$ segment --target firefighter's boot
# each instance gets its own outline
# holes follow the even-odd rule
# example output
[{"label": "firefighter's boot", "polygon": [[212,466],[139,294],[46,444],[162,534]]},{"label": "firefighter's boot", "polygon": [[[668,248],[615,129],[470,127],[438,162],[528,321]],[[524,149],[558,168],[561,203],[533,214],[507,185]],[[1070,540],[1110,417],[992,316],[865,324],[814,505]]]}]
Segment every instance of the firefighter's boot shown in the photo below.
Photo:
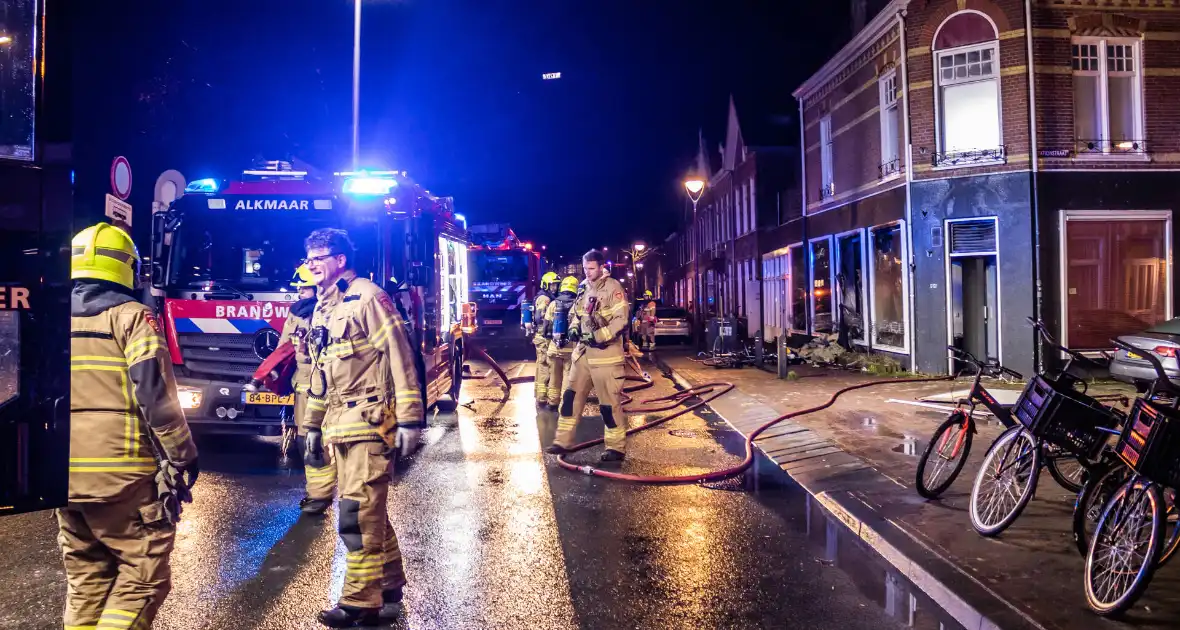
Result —
[{"label": "firefighter's boot", "polygon": [[600,457],[600,461],[605,462],[622,462],[625,458],[625,454],[626,453],[611,449],[606,449]]},{"label": "firefighter's boot", "polygon": [[339,605],[329,610],[321,611],[317,616],[317,620],[322,624],[331,628],[350,628],[379,625],[379,609],[365,609]]},{"label": "firefighter's boot", "polygon": [[306,514],[315,515],[323,515],[332,503],[332,499],[315,499],[306,495],[299,503],[301,511]]},{"label": "firefighter's boot", "polygon": [[396,620],[401,616],[403,609],[402,603],[403,595],[402,587],[383,591],[383,605],[379,613],[379,618],[381,622],[386,623]]}]

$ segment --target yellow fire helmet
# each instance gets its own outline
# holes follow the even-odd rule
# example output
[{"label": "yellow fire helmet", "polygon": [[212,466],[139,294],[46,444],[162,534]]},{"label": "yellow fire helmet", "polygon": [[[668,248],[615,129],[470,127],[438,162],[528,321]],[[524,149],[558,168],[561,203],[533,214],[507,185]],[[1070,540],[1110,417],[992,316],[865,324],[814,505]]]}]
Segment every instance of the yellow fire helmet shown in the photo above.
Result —
[{"label": "yellow fire helmet", "polygon": [[558,276],[554,271],[549,271],[542,276],[540,284],[543,290],[549,290],[558,283]]},{"label": "yellow fire helmet", "polygon": [[98,223],[79,232],[72,240],[71,278],[109,281],[131,289],[135,289],[140,267],[140,258],[136,247],[130,236],[124,230],[106,223]]},{"label": "yellow fire helmet", "polygon": [[567,276],[561,281],[560,288],[560,292],[565,292],[576,293],[578,289],[579,281],[575,276]]},{"label": "yellow fire helmet", "polygon": [[644,298],[648,298],[649,299],[653,297],[653,294],[651,290],[646,290],[644,293]]},{"label": "yellow fire helmet", "polygon": [[315,286],[314,276],[307,264],[302,264],[297,269],[291,280],[290,285],[298,288],[311,287]]}]

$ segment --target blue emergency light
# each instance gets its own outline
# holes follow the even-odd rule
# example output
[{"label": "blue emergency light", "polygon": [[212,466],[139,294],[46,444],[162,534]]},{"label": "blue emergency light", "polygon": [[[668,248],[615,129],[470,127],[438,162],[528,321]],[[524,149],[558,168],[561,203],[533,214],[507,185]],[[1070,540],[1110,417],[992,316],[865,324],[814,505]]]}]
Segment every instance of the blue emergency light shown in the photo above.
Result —
[{"label": "blue emergency light", "polygon": [[379,196],[388,195],[391,189],[397,186],[397,182],[392,179],[362,176],[350,177],[345,180],[343,187],[343,192],[347,194],[358,195],[370,195]]},{"label": "blue emergency light", "polygon": [[217,192],[219,188],[219,184],[218,180],[211,178],[206,178],[193,181],[187,184],[184,191],[186,193],[201,193],[212,194]]}]

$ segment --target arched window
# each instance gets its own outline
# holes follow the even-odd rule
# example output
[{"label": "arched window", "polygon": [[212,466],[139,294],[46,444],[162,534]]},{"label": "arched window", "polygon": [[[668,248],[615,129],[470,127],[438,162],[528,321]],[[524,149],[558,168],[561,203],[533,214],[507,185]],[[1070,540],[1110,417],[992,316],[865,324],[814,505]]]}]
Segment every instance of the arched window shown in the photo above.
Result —
[{"label": "arched window", "polygon": [[939,150],[935,158],[936,166],[952,166],[999,161],[1004,158],[1000,111],[1000,103],[998,34],[995,26],[987,16],[975,11],[959,11],[940,25],[934,37],[933,48],[937,94],[936,100]]}]

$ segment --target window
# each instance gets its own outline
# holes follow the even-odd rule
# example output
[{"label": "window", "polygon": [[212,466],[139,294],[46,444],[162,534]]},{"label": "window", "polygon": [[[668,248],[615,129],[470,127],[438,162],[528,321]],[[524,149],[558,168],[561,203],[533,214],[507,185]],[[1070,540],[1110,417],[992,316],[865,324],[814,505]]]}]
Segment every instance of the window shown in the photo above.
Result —
[{"label": "window", "polygon": [[1145,152],[1138,63],[1139,51],[1138,43],[1134,40],[1075,38],[1072,45],[1072,62],[1074,93],[1074,111],[1076,150],[1079,155],[1141,154]]},{"label": "window", "polygon": [[789,264],[788,283],[790,295],[789,305],[789,326],[790,330],[806,333],[808,328],[807,321],[808,290],[807,285],[808,277],[806,259],[806,253],[804,248],[801,244],[790,247],[788,251]]},{"label": "window", "polygon": [[839,324],[847,327],[850,339],[863,344],[867,342],[867,317],[865,298],[866,276],[864,266],[864,238],[862,230],[858,230],[837,237],[835,290],[836,292]]},{"label": "window", "polygon": [[1170,211],[1122,211],[1116,214],[1097,211],[1066,211],[1061,260],[1067,261],[1063,271],[1063,315],[1065,326],[1063,344],[1075,349],[1104,349],[1110,347],[1110,339],[1121,335],[1141,332],[1171,318],[1171,278],[1169,261],[1171,225]]},{"label": "window", "polygon": [[909,286],[903,224],[898,223],[870,229],[869,281],[871,290],[870,300],[872,344],[877,347],[903,353],[909,352],[906,334],[908,323],[908,298]]},{"label": "window", "polygon": [[833,152],[833,142],[831,126],[831,118],[829,114],[820,120],[821,180],[820,200],[826,199],[834,195]]},{"label": "window", "polygon": [[832,284],[832,267],[831,236],[819,238],[810,242],[811,276],[811,304],[813,331],[815,335],[834,333]]},{"label": "window", "polygon": [[755,182],[752,178],[748,183],[747,188],[748,198],[747,205],[749,226],[751,231],[757,230],[758,226],[756,206],[756,189]]},{"label": "window", "polygon": [[783,333],[788,326],[789,320],[788,309],[789,261],[789,255],[786,251],[777,255],[773,253],[765,255],[763,259],[763,271],[764,307],[765,325],[767,330],[766,341],[771,341],[776,336]]},{"label": "window", "polygon": [[0,158],[23,160],[33,160],[35,116],[35,53],[38,34],[36,29],[38,0],[7,0],[0,9],[0,24],[3,28],[0,34],[8,38],[0,46],[0,114]]},{"label": "window", "polygon": [[879,81],[880,112],[881,132],[881,154],[880,175],[882,179],[897,174],[900,170],[899,147],[900,142],[899,133],[899,117],[897,76],[895,71],[891,71],[882,77]]},{"label": "window", "polygon": [[736,235],[739,236],[744,234],[746,230],[745,221],[745,206],[744,187],[740,187],[735,191],[736,201],[736,210],[735,214],[736,228]]},{"label": "window", "polygon": [[938,150],[935,155],[935,165],[947,167],[1000,161],[1004,158],[1000,120],[999,57],[998,41],[995,27],[984,15],[972,11],[962,11],[952,16],[941,25],[934,42],[938,117]]}]

